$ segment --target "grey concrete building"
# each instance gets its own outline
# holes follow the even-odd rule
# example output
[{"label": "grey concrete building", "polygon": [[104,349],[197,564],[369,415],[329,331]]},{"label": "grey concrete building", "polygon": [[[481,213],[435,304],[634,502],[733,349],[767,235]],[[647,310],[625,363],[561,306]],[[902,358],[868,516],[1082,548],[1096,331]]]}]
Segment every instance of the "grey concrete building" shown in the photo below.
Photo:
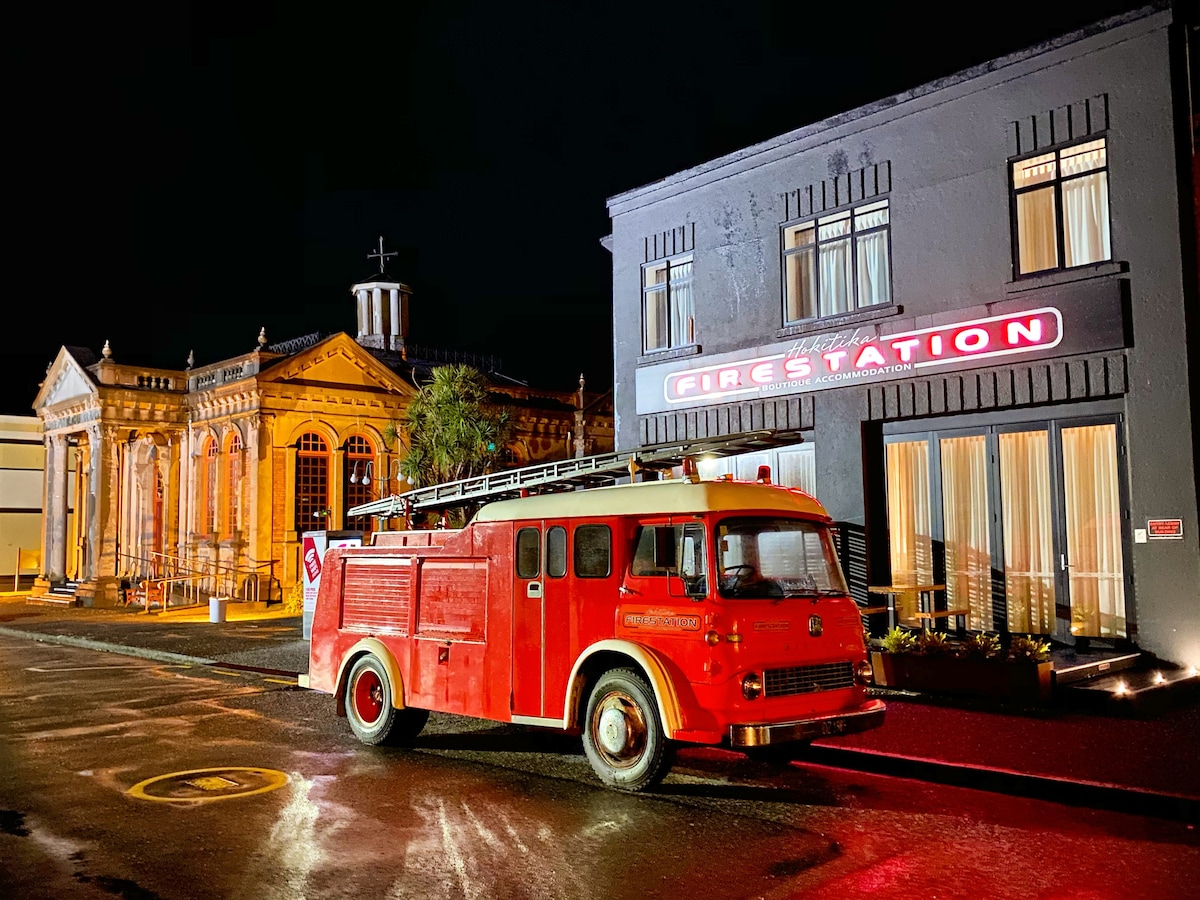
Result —
[{"label": "grey concrete building", "polygon": [[[794,433],[812,462],[808,484],[839,523],[843,557],[856,596],[866,602],[868,585],[944,583],[941,599],[975,630],[1046,635],[1063,644],[1134,647],[1180,665],[1200,665],[1200,565],[1196,401],[1200,317],[1197,306],[1197,43],[1194,4],[1158,3],[797,130],[609,199],[614,287],[615,404],[617,449],[760,431]],[[914,605],[897,610],[900,622],[916,623]]]}]

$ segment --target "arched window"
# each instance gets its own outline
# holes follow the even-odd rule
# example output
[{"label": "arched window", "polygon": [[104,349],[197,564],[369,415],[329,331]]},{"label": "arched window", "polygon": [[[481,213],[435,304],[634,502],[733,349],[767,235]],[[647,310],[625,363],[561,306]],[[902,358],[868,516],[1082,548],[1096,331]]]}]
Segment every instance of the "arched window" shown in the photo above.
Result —
[{"label": "arched window", "polygon": [[203,501],[200,505],[200,515],[197,530],[202,534],[208,534],[215,531],[217,527],[216,521],[217,511],[216,501],[217,495],[217,467],[218,447],[216,439],[209,435],[205,440],[199,484]]},{"label": "arched window", "polygon": [[317,530],[327,528],[329,509],[328,497],[330,456],[328,446],[320,435],[312,432],[302,435],[298,441],[295,484],[295,531]]},{"label": "arched window", "polygon": [[346,514],[350,508],[368,502],[378,496],[377,475],[373,470],[373,447],[366,437],[354,434],[345,443],[344,499],[343,518],[348,527],[363,531],[364,544],[368,544],[373,522],[372,516],[358,516],[351,520]]},{"label": "arched window", "polygon": [[244,471],[244,457],[240,434],[234,430],[229,439],[227,448],[225,482],[226,496],[224,536],[231,539],[241,528],[242,487]]}]

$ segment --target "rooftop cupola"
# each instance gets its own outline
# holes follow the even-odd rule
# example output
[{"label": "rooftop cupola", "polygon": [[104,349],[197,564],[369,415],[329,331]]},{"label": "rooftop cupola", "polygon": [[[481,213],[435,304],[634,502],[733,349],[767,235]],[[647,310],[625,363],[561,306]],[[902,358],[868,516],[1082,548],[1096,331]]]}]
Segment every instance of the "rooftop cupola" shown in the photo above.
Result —
[{"label": "rooftop cupola", "polygon": [[391,278],[385,271],[388,259],[397,255],[395,251],[385,253],[382,235],[378,241],[378,250],[367,255],[368,259],[378,259],[379,271],[369,278],[353,285],[351,291],[356,297],[358,331],[356,341],[364,347],[398,351],[402,357],[407,355],[405,343],[408,330],[408,307],[411,291],[410,287]]}]

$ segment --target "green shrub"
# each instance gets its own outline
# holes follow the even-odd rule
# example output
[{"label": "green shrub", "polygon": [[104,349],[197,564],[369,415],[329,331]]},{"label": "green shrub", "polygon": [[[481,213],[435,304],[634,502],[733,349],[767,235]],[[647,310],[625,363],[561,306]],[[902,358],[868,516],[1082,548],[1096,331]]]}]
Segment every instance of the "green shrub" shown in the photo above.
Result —
[{"label": "green shrub", "polygon": [[962,644],[960,650],[961,655],[976,658],[992,658],[998,656],[1001,651],[1001,644],[998,635],[983,632],[970,634]]},{"label": "green shrub", "polygon": [[299,615],[303,613],[304,596],[304,587],[302,581],[297,581],[292,587],[284,599],[284,610],[290,614],[295,615]]},{"label": "green shrub", "polygon": [[888,653],[906,653],[914,651],[917,645],[916,640],[910,632],[896,625],[882,639],[881,645],[883,650]]},{"label": "green shrub", "polygon": [[953,653],[955,648],[951,642],[948,633],[930,630],[921,632],[916,641],[915,653],[931,656],[938,655],[949,655]]},{"label": "green shrub", "polygon": [[1009,659],[1029,659],[1040,663],[1049,659],[1050,643],[1032,635],[1012,635],[1009,647]]}]

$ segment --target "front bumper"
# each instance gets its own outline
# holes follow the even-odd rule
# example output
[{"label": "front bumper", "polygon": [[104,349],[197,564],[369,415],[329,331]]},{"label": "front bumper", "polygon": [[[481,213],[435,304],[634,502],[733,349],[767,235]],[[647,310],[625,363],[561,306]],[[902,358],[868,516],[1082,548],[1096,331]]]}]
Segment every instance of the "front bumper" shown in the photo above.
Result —
[{"label": "front bumper", "polygon": [[869,730],[883,724],[886,705],[882,700],[874,699],[855,711],[820,716],[793,722],[762,724],[731,725],[729,729],[729,740],[732,747],[756,747],[857,733]]}]

